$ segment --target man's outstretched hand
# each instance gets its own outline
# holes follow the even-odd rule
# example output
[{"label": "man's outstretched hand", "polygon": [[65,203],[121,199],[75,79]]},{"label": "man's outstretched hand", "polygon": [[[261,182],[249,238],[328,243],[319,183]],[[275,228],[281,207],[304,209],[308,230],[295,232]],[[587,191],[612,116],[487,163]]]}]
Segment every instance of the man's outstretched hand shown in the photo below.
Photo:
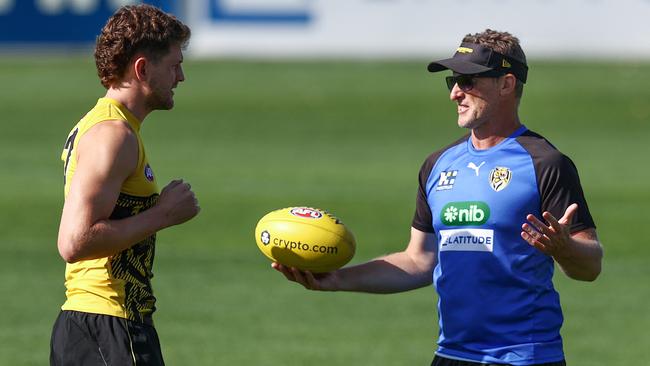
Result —
[{"label": "man's outstretched hand", "polygon": [[299,283],[307,289],[321,291],[335,291],[336,287],[335,285],[337,278],[335,272],[323,273],[315,274],[309,271],[302,271],[293,267],[288,267],[274,261],[271,266],[276,270],[281,273],[290,281]]},{"label": "man's outstretched hand", "polygon": [[571,238],[570,225],[572,218],[577,211],[578,205],[575,203],[569,206],[562,217],[558,221],[548,210],[542,214],[543,218],[547,221],[547,225],[532,214],[527,215],[526,219],[530,223],[523,223],[522,228],[521,237],[533,246],[542,252],[555,258],[566,256],[570,245]]}]

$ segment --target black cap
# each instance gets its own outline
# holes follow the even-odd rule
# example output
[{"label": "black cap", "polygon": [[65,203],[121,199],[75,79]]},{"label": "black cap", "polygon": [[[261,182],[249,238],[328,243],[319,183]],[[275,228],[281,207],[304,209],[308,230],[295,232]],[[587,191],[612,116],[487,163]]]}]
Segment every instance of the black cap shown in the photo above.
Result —
[{"label": "black cap", "polygon": [[515,77],[523,83],[526,83],[528,66],[523,62],[497,52],[489,48],[479,44],[463,42],[457,49],[456,52],[452,58],[431,62],[428,66],[428,71],[433,72],[442,71],[448,69],[456,73],[470,75],[491,72],[498,74],[512,73]]}]

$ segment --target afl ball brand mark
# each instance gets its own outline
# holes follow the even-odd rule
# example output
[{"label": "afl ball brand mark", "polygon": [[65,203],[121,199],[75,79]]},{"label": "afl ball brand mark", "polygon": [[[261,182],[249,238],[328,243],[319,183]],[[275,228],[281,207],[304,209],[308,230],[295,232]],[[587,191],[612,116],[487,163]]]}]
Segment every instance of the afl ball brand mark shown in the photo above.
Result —
[{"label": "afl ball brand mark", "polygon": [[261,241],[265,246],[269,244],[271,240],[271,237],[269,232],[265,230],[265,231],[262,232],[260,238]]},{"label": "afl ball brand mark", "polygon": [[290,212],[292,215],[303,218],[312,219],[318,219],[322,217],[323,215],[320,211],[305,207],[299,207],[297,208],[293,208]]},{"label": "afl ball brand mark", "polygon": [[145,167],[144,172],[146,179],[151,182],[154,180],[154,175],[152,169],[148,163]]}]

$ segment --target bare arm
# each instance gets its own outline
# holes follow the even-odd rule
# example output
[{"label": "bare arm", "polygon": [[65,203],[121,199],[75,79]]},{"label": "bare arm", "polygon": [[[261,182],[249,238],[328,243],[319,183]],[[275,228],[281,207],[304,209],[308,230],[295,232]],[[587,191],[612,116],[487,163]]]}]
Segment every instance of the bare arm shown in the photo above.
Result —
[{"label": "bare arm", "polygon": [[572,243],[564,253],[554,256],[560,267],[567,276],[573,279],[587,281],[594,281],[600,273],[603,254],[602,246],[597,237],[596,229],[590,229],[575,233],[571,237]]},{"label": "bare arm", "polygon": [[436,264],[436,234],[423,232],[411,227],[411,236],[408,246],[404,251],[390,254],[359,265],[343,268],[326,274],[316,275],[309,272],[303,272],[293,268],[288,268],[277,263],[273,263],[273,267],[284,274],[287,279],[301,284],[308,289],[327,291],[347,291],[377,293],[393,293],[406,291],[426,286],[432,283],[432,271]]},{"label": "bare arm", "polygon": [[592,228],[571,234],[568,225],[578,208],[578,204],[571,204],[559,221],[550,212],[544,212],[542,216],[549,224],[545,224],[532,215],[528,215],[527,219],[531,224],[523,224],[521,236],[529,243],[544,253],[553,257],[567,276],[573,279],[587,281],[594,281],[601,272],[601,265],[603,254],[602,246],[597,237],[596,230]]},{"label": "bare arm", "polygon": [[77,152],[77,168],[72,179],[69,192],[64,204],[58,236],[58,250],[63,259],[70,263],[81,260],[100,258],[116,254],[143,240],[163,228],[187,221],[198,213],[198,206],[189,185],[176,180],[164,188],[157,204],[152,208],[134,216],[120,220],[110,220],[109,218],[115,206],[122,184],[136,167],[138,159],[138,150],[137,139],[131,130],[121,121],[105,121],[91,128],[78,143]]}]

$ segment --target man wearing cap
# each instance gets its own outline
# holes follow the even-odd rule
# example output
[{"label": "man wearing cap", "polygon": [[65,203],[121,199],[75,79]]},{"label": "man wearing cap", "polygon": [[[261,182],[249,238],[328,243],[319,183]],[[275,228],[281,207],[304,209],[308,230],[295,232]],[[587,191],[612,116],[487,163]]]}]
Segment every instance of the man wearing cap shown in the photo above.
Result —
[{"label": "man wearing cap", "polygon": [[405,250],[323,275],[316,275],[274,263],[273,267],[290,279],[312,290],[396,293],[434,284],[439,296],[438,307],[440,334],[432,366],[511,365],[565,365],[560,329],[563,319],[558,295],[553,286],[552,279],[555,261],[566,275],[577,280],[594,281],[601,271],[602,250],[580,183],[575,165],[544,138],[526,128],[519,119],[518,108],[528,70],[525,57],[517,38],[508,33],[489,30],[466,36],[452,58],[433,62],[428,67],[430,73],[450,69],[453,74],[446,78],[451,100],[457,104],[458,125],[469,130],[469,134],[429,156],[422,165],[410,240]]}]

